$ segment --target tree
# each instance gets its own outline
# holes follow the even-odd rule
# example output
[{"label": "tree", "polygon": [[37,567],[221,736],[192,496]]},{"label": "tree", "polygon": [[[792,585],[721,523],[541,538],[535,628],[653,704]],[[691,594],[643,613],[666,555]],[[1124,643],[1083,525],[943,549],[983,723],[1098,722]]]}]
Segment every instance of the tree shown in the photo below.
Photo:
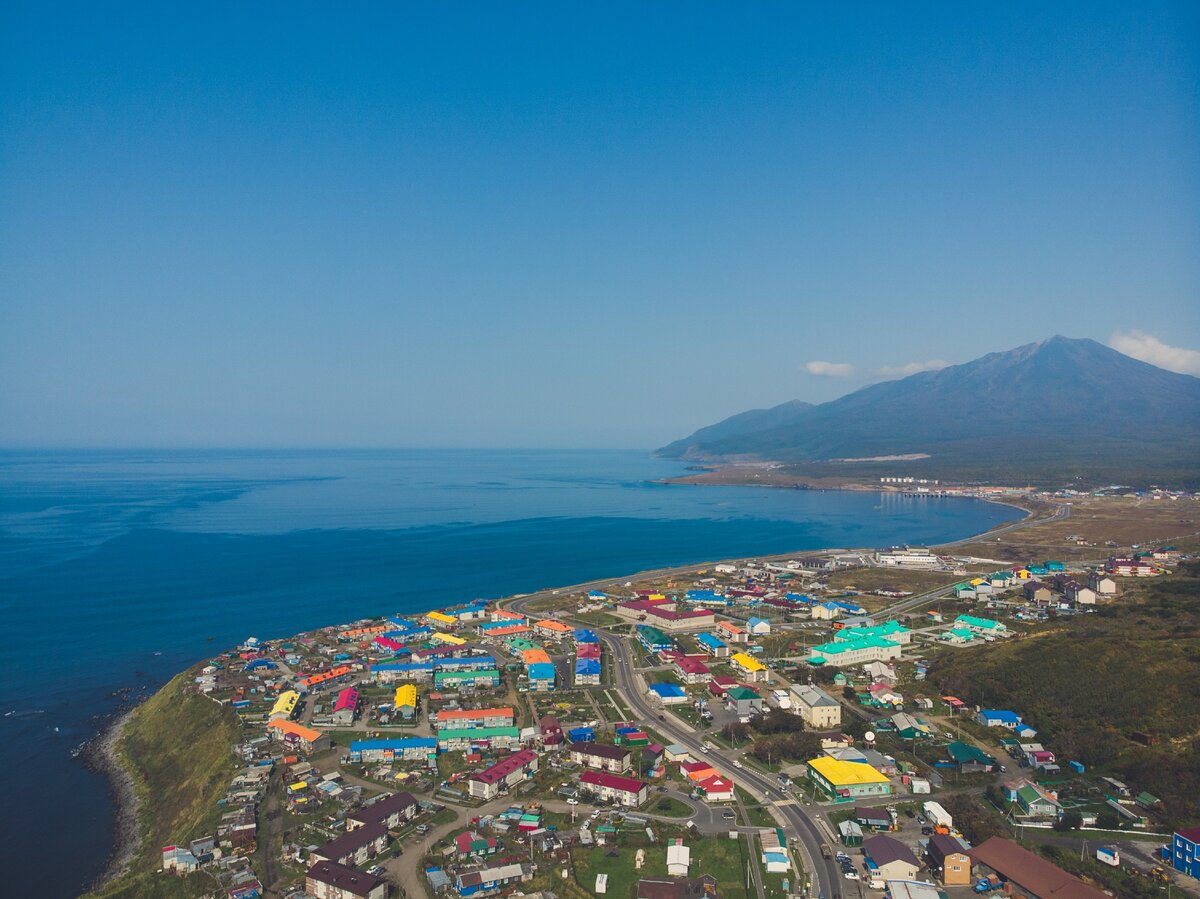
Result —
[{"label": "tree", "polygon": [[748,740],[750,737],[750,727],[746,724],[739,722],[732,722],[722,727],[722,735],[728,740],[735,743]]},{"label": "tree", "polygon": [[1066,811],[1053,825],[1054,829],[1060,831],[1077,830],[1083,825],[1083,819],[1081,813],[1077,811]]},{"label": "tree", "polygon": [[1097,816],[1096,824],[1100,829],[1113,830],[1120,829],[1122,825],[1121,819],[1113,812],[1107,810],[1100,812]]}]

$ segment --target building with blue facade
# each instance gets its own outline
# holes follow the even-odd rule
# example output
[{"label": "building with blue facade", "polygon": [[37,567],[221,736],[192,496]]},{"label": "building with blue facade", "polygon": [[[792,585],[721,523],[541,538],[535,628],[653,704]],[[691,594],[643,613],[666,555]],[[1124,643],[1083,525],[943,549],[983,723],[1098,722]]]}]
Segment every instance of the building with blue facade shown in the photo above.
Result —
[{"label": "building with blue facade", "polygon": [[1200,826],[1176,831],[1173,836],[1171,863],[1174,869],[1190,877],[1200,880]]}]

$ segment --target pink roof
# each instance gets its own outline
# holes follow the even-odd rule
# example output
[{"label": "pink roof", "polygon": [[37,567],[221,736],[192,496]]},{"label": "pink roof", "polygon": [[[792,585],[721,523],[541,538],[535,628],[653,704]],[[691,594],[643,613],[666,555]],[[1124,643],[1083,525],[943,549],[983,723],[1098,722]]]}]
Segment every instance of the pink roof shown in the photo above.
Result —
[{"label": "pink roof", "polygon": [[393,651],[397,651],[404,648],[404,644],[387,637],[379,636],[374,639],[374,643],[382,648]]},{"label": "pink roof", "polygon": [[358,699],[358,689],[355,687],[347,687],[340,692],[334,706],[334,711],[349,709],[353,711],[357,707]]},{"label": "pink roof", "polygon": [[645,783],[637,779],[615,775],[597,771],[586,771],[580,777],[580,782],[588,785],[604,787],[630,793],[637,793],[646,787]]},{"label": "pink roof", "polygon": [[676,659],[676,664],[679,669],[685,673],[690,674],[704,674],[710,672],[708,666],[698,659],[687,657]]},{"label": "pink roof", "polygon": [[597,659],[601,657],[602,651],[599,643],[588,643],[576,645],[576,657],[582,659]]},{"label": "pink roof", "polygon": [[488,784],[499,782],[509,775],[526,767],[538,757],[536,752],[529,750],[522,750],[508,756],[481,772],[472,776],[470,779]]}]

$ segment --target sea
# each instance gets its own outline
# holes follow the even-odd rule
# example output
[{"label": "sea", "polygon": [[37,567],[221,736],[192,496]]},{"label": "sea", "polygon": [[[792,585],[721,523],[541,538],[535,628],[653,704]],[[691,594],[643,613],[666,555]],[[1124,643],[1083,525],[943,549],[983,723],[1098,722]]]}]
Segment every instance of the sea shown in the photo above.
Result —
[{"label": "sea", "polygon": [[103,871],[114,845],[114,809],[107,782],[71,755],[121,708],[154,690],[186,667],[251,637],[273,638],[364,617],[414,612],[480,597],[495,598],[665,566],[823,548],[939,543],[974,535],[1021,515],[1014,508],[967,499],[911,498],[878,493],[665,484],[662,480],[687,473],[685,465],[637,451],[57,451],[0,453],[0,769],[9,822],[0,850],[7,891],[53,897],[77,895]]}]

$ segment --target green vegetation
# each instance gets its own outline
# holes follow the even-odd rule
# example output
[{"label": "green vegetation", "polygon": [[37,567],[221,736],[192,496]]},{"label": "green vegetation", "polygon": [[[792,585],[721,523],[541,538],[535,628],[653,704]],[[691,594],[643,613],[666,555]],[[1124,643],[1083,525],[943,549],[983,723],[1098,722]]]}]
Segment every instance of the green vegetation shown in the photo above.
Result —
[{"label": "green vegetation", "polygon": [[669,796],[664,796],[651,804],[648,809],[648,813],[656,815],[685,819],[691,818],[692,812],[691,808],[679,800]]},{"label": "green vegetation", "polygon": [[930,674],[938,689],[990,707],[1013,708],[1039,729],[1039,738],[1053,749],[1062,761],[1077,759],[1092,768],[1112,772],[1138,788],[1162,797],[1168,826],[1200,820],[1200,705],[1194,699],[1200,692],[1200,565],[1191,565],[1177,573],[1129,591],[1124,601],[1103,606],[1093,614],[1060,621],[1035,636],[971,653],[946,653]]},{"label": "green vegetation", "polygon": [[[589,850],[576,849],[574,853],[576,883],[591,895],[597,874],[608,874],[608,895],[616,899],[630,899],[635,893],[637,881],[644,877],[666,877],[666,853],[663,844],[650,845],[642,841],[646,861],[640,871],[635,869],[636,848],[632,846],[612,847],[596,847]],[[689,838],[684,841],[690,848],[693,861],[692,877],[706,872],[717,878],[719,894],[726,899],[748,899],[754,892],[746,890],[745,881],[748,856],[745,839],[709,838]]]},{"label": "green vegetation", "polygon": [[230,751],[238,736],[237,717],[230,709],[187,689],[196,673],[194,669],[178,675],[135,711],[119,742],[118,751],[135,784],[140,803],[138,824],[141,846],[128,872],[89,896],[104,897],[157,897],[198,896],[212,891],[215,883],[205,874],[184,878],[167,877],[158,873],[161,866],[160,847],[213,834],[221,812],[216,803],[223,796],[236,766]]}]

